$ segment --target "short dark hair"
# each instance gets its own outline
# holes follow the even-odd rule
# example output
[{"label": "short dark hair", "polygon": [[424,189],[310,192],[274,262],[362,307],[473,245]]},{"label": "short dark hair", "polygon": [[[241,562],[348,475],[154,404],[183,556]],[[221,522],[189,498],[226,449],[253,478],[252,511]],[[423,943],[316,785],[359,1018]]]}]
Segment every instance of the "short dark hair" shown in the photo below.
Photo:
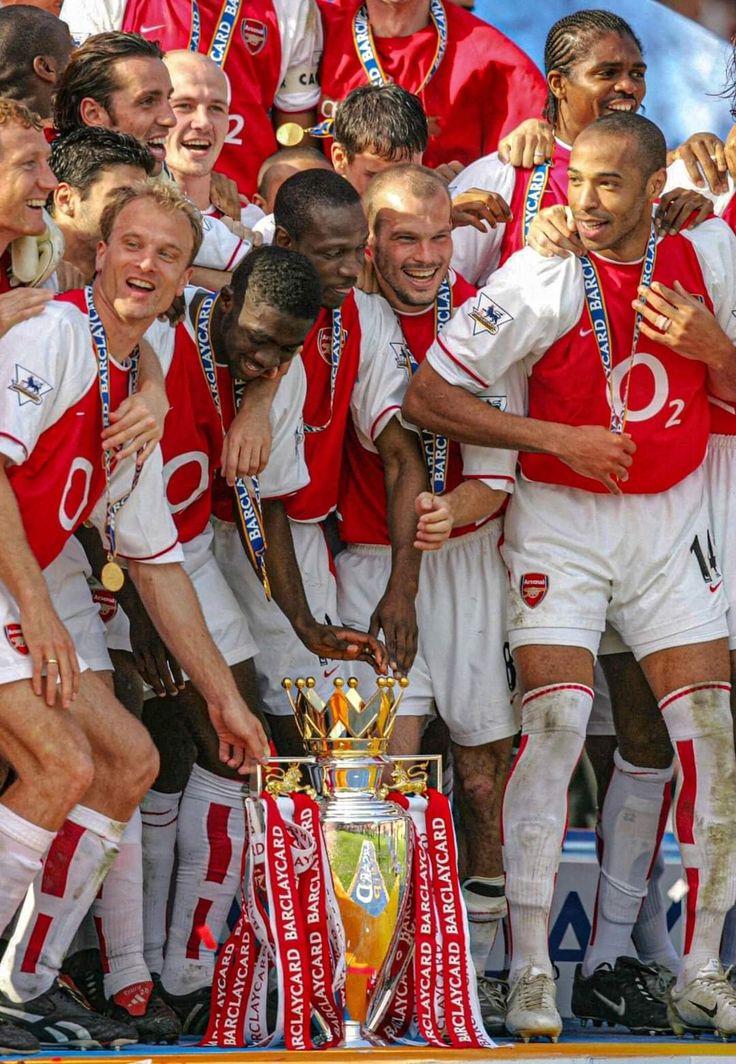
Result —
[{"label": "short dark hair", "polygon": [[[620,37],[629,37],[643,55],[643,48],[640,40],[631,27],[624,19],[610,11],[599,9],[586,9],[571,13],[554,23],[547,35],[544,54],[545,75],[555,70],[569,77],[572,66],[584,57],[594,42],[609,34],[616,34]],[[549,90],[544,115],[552,125],[558,118],[559,101]]]},{"label": "short dark hair", "polygon": [[624,112],[607,114],[597,119],[586,128],[579,137],[598,135],[627,137],[635,142],[639,161],[641,165],[642,174],[645,179],[661,169],[666,168],[667,150],[665,138],[661,130],[650,120],[643,116]]},{"label": "short dark hair", "polygon": [[67,47],[64,52],[64,59],[68,56],[70,48],[68,29],[52,12],[24,4],[0,8],[0,96],[28,103],[35,95],[32,87],[36,77],[33,70],[34,59],[42,54],[60,58],[62,34],[67,38]]},{"label": "short dark hair", "polygon": [[201,213],[178,189],[172,182],[147,181],[140,182],[133,186],[119,189],[108,202],[102,212],[100,220],[100,232],[103,241],[107,244],[119,214],[129,203],[146,199],[151,200],[164,211],[171,214],[178,213],[183,215],[190,227],[193,243],[188,265],[192,264],[201,246],[203,234],[202,219]]},{"label": "short dark hair", "polygon": [[142,169],[148,177],[155,170],[155,160],[149,151],[134,137],[103,128],[83,126],[56,138],[52,143],[49,164],[57,179],[68,184],[84,196],[102,171],[111,166],[125,165]]},{"label": "short dark hair", "polygon": [[233,294],[233,314],[238,315],[248,290],[261,302],[274,307],[284,314],[294,318],[314,321],[319,314],[322,296],[320,280],[316,270],[307,257],[293,250],[272,245],[257,248],[243,258],[234,271],[230,284]]},{"label": "short dark hair", "polygon": [[84,124],[81,119],[80,108],[82,100],[90,97],[109,112],[113,95],[119,88],[115,72],[116,61],[136,57],[162,59],[164,54],[158,43],[147,40],[138,34],[118,32],[106,32],[89,37],[73,54],[59,82],[55,99],[54,114],[54,123],[59,133],[65,133]]},{"label": "short dark hair", "polygon": [[420,99],[395,83],[380,86],[368,85],[353,89],[336,107],[332,132],[336,143],[341,145],[350,161],[361,152],[371,152],[386,160],[393,160],[426,151],[429,136],[427,119]]},{"label": "short dark hair", "polygon": [[333,172],[322,170],[310,170],[300,172],[287,179],[278,191],[274,206],[274,224],[287,232],[292,239],[299,240],[310,228],[314,211],[322,207],[337,209],[348,207],[361,206],[360,196],[347,180]]}]

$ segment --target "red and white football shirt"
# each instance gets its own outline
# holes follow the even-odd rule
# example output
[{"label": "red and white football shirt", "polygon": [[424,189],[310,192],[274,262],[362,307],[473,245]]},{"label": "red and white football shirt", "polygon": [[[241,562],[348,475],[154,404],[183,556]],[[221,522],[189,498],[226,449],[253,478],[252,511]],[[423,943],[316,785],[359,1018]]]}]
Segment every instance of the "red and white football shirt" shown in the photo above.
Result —
[{"label": "red and white football shirt", "polygon": [[[73,302],[81,303],[82,292],[72,292],[47,305],[39,316],[14,327],[0,339],[0,451],[8,460],[8,479],[15,494],[30,547],[43,569],[56,558],[76,528],[89,518],[104,533],[106,502],[105,480],[101,447],[102,415],[96,361],[86,316]],[[183,558],[161,486],[161,456],[158,448],[143,466],[137,486],[115,519],[116,537],[119,556],[143,561],[172,562]],[[129,393],[130,371],[110,359],[110,406],[114,410]],[[114,500],[129,491],[135,465],[132,458],[113,469],[110,494]]]},{"label": "red and white football shirt", "polygon": [[[489,284],[459,310],[427,356],[433,368],[451,383],[479,394],[516,362],[523,362],[529,376],[529,416],[543,420],[576,425],[610,425],[610,404],[605,377],[584,295],[582,268],[577,258],[543,258],[530,249],[523,249],[494,274]],[[667,490],[697,468],[704,458],[709,428],[705,364],[683,358],[662,345],[641,336],[630,380],[627,428],[638,446],[628,480],[620,485],[624,493],[653,493]],[[736,238],[722,222],[713,219],[693,231],[659,240],[654,279],[672,287],[676,279],[707,304],[729,336],[736,337],[736,317],[733,312],[736,283]],[[610,322],[614,393],[620,410],[630,356],[634,322],[632,305],[641,276],[641,263],[621,263],[594,256]],[[555,457],[523,453],[520,463],[526,479],[570,486],[593,492],[606,492],[604,485],[578,475]]]},{"label": "red and white football shirt", "polygon": [[[455,159],[467,164],[496,149],[502,136],[530,116],[541,116],[547,93],[545,80],[532,60],[504,34],[448,0],[444,0],[448,34],[446,51],[438,69],[420,96],[430,123],[431,138],[423,160],[430,168]],[[356,87],[369,82],[358,55],[353,36],[353,20],[362,0],[356,0],[345,6],[322,5],[325,39],[320,77],[322,88],[321,117],[331,117],[335,104]],[[376,53],[386,77],[414,93],[431,67],[437,47],[437,32],[433,23],[409,37],[375,39]]]},{"label": "red and white football shirt", "polygon": [[[374,444],[367,436],[367,424],[356,419],[357,411],[349,421],[345,445],[338,511],[340,537],[344,542],[390,545],[387,517],[388,506],[385,485],[383,463]],[[513,460],[509,459],[510,452],[493,451],[486,448],[467,448],[474,460],[470,469],[464,468],[465,449],[454,441],[449,441],[446,480],[446,491],[452,490],[467,476],[483,480],[492,488],[507,490],[514,481]],[[406,343],[417,364],[423,363],[426,352],[437,337],[436,311],[434,305],[418,314],[396,314]],[[457,307],[476,292],[474,287],[451,271],[452,307]],[[461,535],[478,527],[474,525],[452,530],[452,536]],[[405,357],[403,365],[405,387],[409,381],[409,360]],[[483,468],[476,467],[480,459]],[[496,468],[499,458],[501,469]]]},{"label": "red and white football shirt", "polygon": [[285,502],[291,520],[312,522],[320,520],[337,507],[344,445],[350,412],[360,410],[360,422],[367,425],[368,438],[375,439],[400,408],[405,387],[404,360],[404,342],[394,315],[387,303],[380,296],[370,296],[356,290],[347,297],[341,308],[342,350],[333,395],[331,385],[331,361],[333,326],[332,310],[323,309],[305,341],[302,352],[307,379],[307,394],[304,406],[305,451],[310,483]]},{"label": "red and white football shirt", "polygon": [[[317,70],[321,48],[321,26],[312,0],[244,0],[240,4],[223,68],[229,79],[231,91],[230,129],[217,167],[237,182],[240,191],[250,198],[256,190],[257,174],[262,161],[278,149],[269,113],[274,106],[284,111],[298,112],[315,107],[319,97]],[[208,53],[215,37],[224,5],[218,0],[152,0],[65,0],[61,14],[78,44],[91,34],[112,30],[131,31],[158,42],[165,51],[191,48]],[[194,44],[194,7],[199,13],[199,44]]]},{"label": "red and white football shirt", "polygon": [[486,284],[494,271],[525,244],[525,229],[539,210],[554,205],[567,203],[568,171],[571,147],[558,140],[555,145],[552,163],[544,177],[534,169],[516,168],[500,160],[496,152],[477,160],[459,174],[450,186],[450,195],[454,197],[472,188],[477,188],[498,193],[510,206],[513,217],[512,221],[481,232],[469,224],[453,230],[453,268],[476,285]]},{"label": "red and white football shirt", "polygon": [[[729,173],[728,178],[728,191],[718,195],[711,193],[706,182],[702,188],[697,187],[690,177],[683,162],[678,159],[668,168],[665,192],[678,188],[691,188],[700,192],[712,200],[714,214],[728,224],[732,231],[736,233],[736,184]],[[711,395],[711,432],[721,435],[736,435],[736,404],[724,401],[716,396]]]},{"label": "red and white football shirt", "polygon": [[[196,312],[203,292],[190,286],[185,292],[187,311],[184,320],[173,329],[164,323],[156,322],[145,336],[158,355],[165,376],[167,393],[171,407],[166,420],[161,447],[164,462],[163,475],[167,500],[182,543],[190,543],[204,530],[213,512],[222,520],[233,522],[233,490],[217,473],[220,463],[224,431],[230,427],[236,411],[232,377],[226,365],[216,363],[217,387],[223,417],[218,413],[197,346]],[[306,391],[306,381],[301,359],[297,356],[280,382],[271,410],[272,448],[268,463],[259,478],[262,497],[269,498],[288,494],[305,485],[308,480],[303,454],[303,436],[301,412]]]}]

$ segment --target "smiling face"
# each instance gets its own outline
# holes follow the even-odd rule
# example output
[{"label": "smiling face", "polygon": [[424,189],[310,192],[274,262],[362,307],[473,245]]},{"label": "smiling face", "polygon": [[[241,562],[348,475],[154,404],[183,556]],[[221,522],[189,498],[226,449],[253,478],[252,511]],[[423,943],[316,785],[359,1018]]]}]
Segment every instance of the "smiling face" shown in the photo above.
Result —
[{"label": "smiling face", "polygon": [[277,229],[276,240],[280,243],[304,254],[312,263],[318,273],[322,289],[322,306],[330,309],[339,308],[355,286],[364,261],[368,235],[367,221],[360,203],[350,206],[343,205],[338,207],[318,206],[312,208],[310,224],[298,241],[284,239],[281,231]]},{"label": "smiling face", "polygon": [[76,233],[92,246],[96,245],[100,238],[100,220],[105,207],[119,190],[129,188],[147,179],[145,169],[126,164],[109,165],[101,170],[83,195],[70,186],[62,184],[57,191],[57,196],[65,190],[72,207],[73,226]]},{"label": "smiling face", "polygon": [[117,215],[107,244],[101,241],[98,247],[96,265],[99,275],[97,283],[104,303],[111,308],[120,320],[129,323],[154,319],[169,308],[175,297],[181,294],[191,274],[188,265],[193,243],[190,225],[180,212],[164,210],[151,199],[142,197],[126,204]]},{"label": "smiling face", "polygon": [[619,134],[602,136],[591,130],[580,136],[573,147],[569,170],[568,200],[582,242],[586,249],[603,253],[607,257],[620,261],[631,261],[643,256],[651,226],[652,204],[664,185],[666,174],[664,168],[645,178],[636,143],[632,137]]},{"label": "smiling face", "polygon": [[370,241],[374,264],[387,299],[399,311],[410,312],[430,305],[436,297],[439,288],[447,273],[452,255],[451,218],[451,206],[447,195],[439,192],[431,197],[420,199],[404,189],[387,190],[375,214]]},{"label": "smiling face", "polygon": [[48,166],[49,148],[44,136],[40,131],[10,121],[0,127],[0,234],[8,240],[23,235],[41,235],[45,228],[42,211],[49,193],[57,186],[57,180]]},{"label": "smiling face", "polygon": [[229,289],[224,289],[221,298],[224,312],[221,334],[227,360],[233,377],[246,381],[261,377],[274,377],[300,350],[306,336],[313,323],[310,319],[295,319],[247,290],[239,314],[235,313]]},{"label": "smiling face", "polygon": [[168,71],[162,60],[152,57],[136,56],[115,61],[115,80],[118,87],[111,97],[110,107],[106,113],[108,121],[99,123],[117,131],[130,134],[144,144],[155,158],[159,170],[166,156],[165,142],[169,131],[175,124],[175,118],[169,100],[171,85]]},{"label": "smiling face", "polygon": [[174,172],[186,176],[205,176],[211,172],[220,153],[228,130],[229,119],[228,90],[226,78],[216,64],[205,56],[193,53],[175,52],[166,57],[166,64],[171,76],[173,91],[170,102],[177,123],[169,132],[166,148],[167,163]]},{"label": "smiling face", "polygon": [[579,133],[596,119],[608,113],[619,111],[635,113],[640,107],[646,91],[645,77],[646,65],[638,47],[631,37],[608,33],[594,41],[586,51],[585,56],[573,64],[568,75],[552,70],[548,76],[548,82],[559,103],[556,132],[567,143],[572,144]]}]

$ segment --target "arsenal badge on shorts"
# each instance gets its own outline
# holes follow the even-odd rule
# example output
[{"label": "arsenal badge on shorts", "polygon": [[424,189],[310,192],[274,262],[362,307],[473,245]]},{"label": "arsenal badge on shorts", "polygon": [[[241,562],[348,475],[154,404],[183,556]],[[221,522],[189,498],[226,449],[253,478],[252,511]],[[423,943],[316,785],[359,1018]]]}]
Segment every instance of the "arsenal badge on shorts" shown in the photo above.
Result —
[{"label": "arsenal badge on shorts", "polygon": [[240,27],[242,36],[247,49],[252,56],[258,55],[264,48],[267,40],[268,32],[268,27],[261,21],[250,18],[244,18],[241,23]]},{"label": "arsenal badge on shorts", "polygon": [[20,654],[25,655],[29,655],[29,649],[24,638],[21,626],[15,623],[4,625],[4,631],[10,646]]},{"label": "arsenal badge on shorts", "polygon": [[530,608],[534,608],[539,605],[546,595],[549,585],[549,579],[545,574],[539,573],[526,573],[521,576],[520,585],[520,594],[525,604]]}]

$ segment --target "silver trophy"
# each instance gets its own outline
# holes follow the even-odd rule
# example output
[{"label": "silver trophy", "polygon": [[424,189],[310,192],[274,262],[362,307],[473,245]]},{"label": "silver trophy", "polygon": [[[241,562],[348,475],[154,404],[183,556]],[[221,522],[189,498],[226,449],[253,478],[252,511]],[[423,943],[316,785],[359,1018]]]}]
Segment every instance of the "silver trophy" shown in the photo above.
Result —
[{"label": "silver trophy", "polygon": [[375,1044],[376,1039],[365,1026],[368,1015],[374,1023],[377,1008],[376,993],[386,1002],[391,995],[388,976],[411,874],[412,842],[409,817],[394,803],[383,797],[392,785],[403,791],[422,791],[426,782],[426,773],[397,766],[390,782],[391,764],[386,753],[398,705],[408,681],[378,677],[376,691],[366,702],[358,692],[356,679],[334,679],[334,692],[326,702],[318,695],[313,678],[283,681],[313,769],[313,781],[321,806],[321,817],[335,889],[346,936],[346,1046]]}]

